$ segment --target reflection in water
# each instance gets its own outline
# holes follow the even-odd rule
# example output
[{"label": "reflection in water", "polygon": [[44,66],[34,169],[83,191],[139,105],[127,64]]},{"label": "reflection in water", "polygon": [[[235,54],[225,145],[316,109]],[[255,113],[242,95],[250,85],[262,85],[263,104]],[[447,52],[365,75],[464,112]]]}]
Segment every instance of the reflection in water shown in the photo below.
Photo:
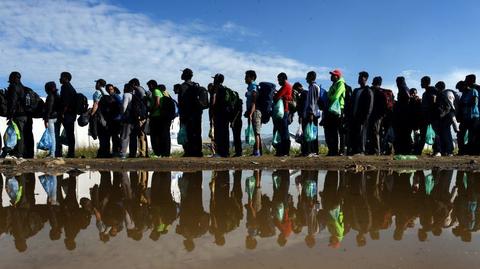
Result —
[{"label": "reflection in water", "polygon": [[[99,172],[99,182],[89,183],[89,193],[78,196],[78,172],[62,175],[37,175],[33,173],[2,177],[0,182],[4,195],[0,197],[0,235],[12,241],[19,253],[28,249],[28,240],[36,235],[43,229],[47,229],[51,241],[63,240],[66,250],[76,250],[76,240],[84,230],[97,229],[99,242],[106,243],[122,234],[135,241],[147,240],[160,241],[164,235],[172,232],[180,236],[184,249],[192,252],[195,248],[195,240],[210,235],[215,245],[224,246],[229,234],[243,226],[245,230],[245,249],[253,250],[267,238],[274,238],[280,247],[285,247],[293,234],[301,234],[307,247],[314,247],[321,234],[328,238],[328,247],[339,248],[347,235],[353,237],[358,247],[366,246],[369,240],[379,240],[382,230],[392,229],[392,240],[402,240],[406,231],[414,232],[423,243],[430,236],[439,236],[448,231],[466,243],[472,241],[472,233],[480,229],[478,202],[479,186],[478,173],[440,170],[395,172],[383,171],[350,172],[342,171],[299,171],[279,170],[271,172],[257,170],[253,171],[213,171],[207,182],[203,182],[203,172],[184,172],[177,178],[170,172]],[[46,197],[45,202],[37,203],[36,198]],[[39,189],[35,184],[41,184],[42,193],[36,193]],[[203,206],[206,200],[209,206]]]}]

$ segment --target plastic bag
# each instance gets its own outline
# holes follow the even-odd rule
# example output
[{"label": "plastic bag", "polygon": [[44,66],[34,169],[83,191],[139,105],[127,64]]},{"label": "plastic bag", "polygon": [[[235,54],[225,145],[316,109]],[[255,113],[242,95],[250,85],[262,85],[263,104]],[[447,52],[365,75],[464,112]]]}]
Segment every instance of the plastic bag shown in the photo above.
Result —
[{"label": "plastic bag", "polygon": [[256,185],[256,180],[255,176],[251,176],[247,178],[245,182],[245,189],[248,196],[248,199],[251,200],[253,199],[254,192]]},{"label": "plastic bag", "polygon": [[306,142],[311,142],[316,140],[318,136],[318,128],[315,124],[311,123],[310,123],[306,126],[305,137]]},{"label": "plastic bag", "polygon": [[7,128],[5,133],[4,136],[5,147],[11,149],[15,148],[16,144],[17,146],[17,142],[20,138],[20,136],[19,131],[17,126],[13,121],[9,121],[7,125]]},{"label": "plastic bag", "polygon": [[465,134],[463,140],[464,138],[464,145],[467,145],[469,141],[469,131],[467,130]]},{"label": "plastic bag", "polygon": [[245,140],[247,144],[253,146],[255,143],[255,136],[254,132],[253,127],[250,123],[245,131]]},{"label": "plastic bag", "polygon": [[59,141],[61,145],[69,146],[68,145],[68,140],[65,129],[63,129],[59,138]]},{"label": "plastic bag", "polygon": [[428,125],[426,133],[426,137],[425,138],[426,144],[431,145],[433,145],[435,140],[435,131],[433,129],[432,125]]},{"label": "plastic bag", "polygon": [[303,141],[304,136],[303,135],[303,131],[300,125],[299,128],[297,130],[295,137],[295,141],[298,143],[302,143]]},{"label": "plastic bag", "polygon": [[87,111],[83,113],[78,117],[77,122],[80,127],[84,127],[88,125],[90,120],[90,117],[91,109],[88,109]]},{"label": "plastic bag", "polygon": [[339,100],[336,100],[330,105],[329,112],[337,116],[339,116],[341,113],[341,106]]},{"label": "plastic bag", "polygon": [[53,142],[52,138],[47,128],[44,132],[40,140],[37,145],[37,149],[49,151],[51,149]]},{"label": "plastic bag", "polygon": [[188,141],[187,137],[187,133],[186,126],[182,124],[180,127],[179,131],[177,135],[177,143],[181,145],[186,145],[187,141]]},{"label": "plastic bag", "polygon": [[276,131],[273,137],[272,141],[272,145],[276,146],[277,145],[281,143],[281,137],[278,131]]},{"label": "plastic bag", "polygon": [[283,101],[284,100],[280,99],[275,103],[273,110],[273,117],[275,120],[279,120],[283,118],[284,116],[284,106]]},{"label": "plastic bag", "polygon": [[425,177],[425,191],[427,195],[430,195],[434,187],[434,183],[433,176],[434,175],[430,174]]}]

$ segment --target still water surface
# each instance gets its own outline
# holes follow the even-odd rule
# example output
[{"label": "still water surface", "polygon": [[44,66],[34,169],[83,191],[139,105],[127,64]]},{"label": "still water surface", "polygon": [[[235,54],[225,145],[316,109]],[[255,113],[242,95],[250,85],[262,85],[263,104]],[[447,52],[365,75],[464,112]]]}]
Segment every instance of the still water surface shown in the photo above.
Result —
[{"label": "still water surface", "polygon": [[93,172],[50,175],[35,173],[16,175],[3,175],[1,182],[0,233],[0,268],[312,268],[317,267],[356,268],[431,268],[475,268],[480,261],[479,250],[480,209],[477,205],[480,192],[480,173],[459,171],[405,171],[399,172],[377,171],[360,172],[330,171],[258,170],[248,171],[151,172],[146,171],[124,172]]}]

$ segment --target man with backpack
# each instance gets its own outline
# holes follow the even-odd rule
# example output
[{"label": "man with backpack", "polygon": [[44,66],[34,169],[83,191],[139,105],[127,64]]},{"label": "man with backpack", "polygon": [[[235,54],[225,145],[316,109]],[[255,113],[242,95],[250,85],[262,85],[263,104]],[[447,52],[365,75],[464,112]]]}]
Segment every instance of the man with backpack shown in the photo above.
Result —
[{"label": "man with backpack", "polygon": [[130,149],[129,151],[130,157],[137,157],[137,150],[138,152],[138,157],[148,157],[148,150],[147,137],[145,131],[145,127],[147,120],[148,109],[147,104],[147,93],[144,88],[140,85],[140,81],[136,78],[134,78],[129,81],[129,83],[133,88],[133,98],[132,100],[135,107],[136,114],[142,114],[138,116],[138,121],[134,123],[133,129],[131,133],[130,145]]},{"label": "man with backpack", "polygon": [[382,78],[378,76],[373,78],[372,83],[371,89],[373,93],[373,107],[369,123],[369,137],[370,145],[368,153],[377,155],[381,155],[382,151],[381,145],[383,141],[381,131],[383,120],[386,116],[387,112],[387,99],[385,93],[385,89],[381,88],[382,82]]},{"label": "man with backpack", "polygon": [[465,82],[460,82],[457,86],[462,94],[462,95],[459,101],[459,117],[461,122],[457,136],[457,138],[459,149],[459,155],[465,155],[475,153],[473,148],[478,140],[475,129],[480,117],[480,114],[478,106],[479,98],[479,94],[475,87],[476,77],[474,74],[466,75]]},{"label": "man with backpack", "polygon": [[171,123],[174,117],[168,109],[168,102],[174,102],[166,90],[165,85],[158,85],[154,79],[147,82],[148,88],[152,94],[150,105],[150,137],[152,150],[156,156],[163,157],[170,157],[171,146],[170,129]]},{"label": "man with backpack", "polygon": [[238,92],[233,92],[236,96],[236,101],[234,105],[232,113],[230,122],[230,126],[232,130],[235,153],[234,157],[241,157],[243,154],[241,135],[242,128],[243,122],[242,124],[243,102],[242,100],[239,96]]},{"label": "man with backpack", "polygon": [[9,84],[6,95],[7,95],[7,119],[8,121],[12,120],[17,126],[19,131],[20,139],[18,139],[15,149],[11,149],[5,150],[2,154],[3,158],[9,154],[18,158],[23,158],[25,150],[25,141],[24,136],[28,118],[25,109],[24,98],[25,94],[25,90],[23,85],[21,82],[21,74],[18,72],[12,72],[9,77]]},{"label": "man with backpack", "polygon": [[395,154],[400,155],[408,155],[412,153],[412,147],[413,143],[411,135],[412,133],[412,125],[413,119],[410,118],[411,113],[410,98],[410,89],[407,85],[404,77],[396,77],[396,82],[398,90],[398,99],[394,109],[393,118],[394,138],[395,136],[394,146]]},{"label": "man with backpack", "polygon": [[202,118],[203,110],[207,108],[209,104],[208,99],[208,94],[207,90],[199,85],[199,84],[192,81],[193,73],[191,69],[187,68],[183,70],[181,79],[185,81],[182,83],[178,93],[178,101],[180,116],[180,122],[183,127],[186,128],[187,138],[186,144],[184,146],[184,157],[203,157],[202,148]]},{"label": "man with backpack", "polygon": [[353,92],[349,110],[350,114],[348,115],[351,128],[350,129],[350,141],[352,148],[352,154],[360,155],[364,155],[366,151],[367,135],[370,117],[373,109],[373,92],[367,84],[369,75],[366,71],[359,72],[358,81],[360,87],[355,89]]},{"label": "man with backpack", "polygon": [[[455,114],[455,104],[457,99],[456,94],[452,90],[446,89],[446,85],[443,81],[439,81],[434,85],[438,92],[438,102],[437,107],[439,115],[438,128],[439,144],[440,152],[442,156],[452,156],[454,148],[453,140],[451,130],[452,125],[457,126]],[[458,127],[455,129],[458,130]]]},{"label": "man with backpack", "polygon": [[71,84],[72,76],[69,72],[62,72],[60,75],[60,80],[61,88],[60,97],[62,105],[62,109],[61,113],[62,123],[66,134],[68,149],[67,158],[75,158],[75,136],[74,129],[75,131],[76,113],[76,96],[77,92]]},{"label": "man with backpack", "polygon": [[[299,98],[304,100],[303,109],[298,111],[299,120],[301,117],[301,121],[303,132],[304,135],[307,130],[307,125],[312,124],[317,131],[318,129],[318,122],[321,115],[319,104],[320,92],[320,87],[317,85],[316,80],[317,74],[313,71],[309,71],[306,76],[306,81],[309,85],[308,89],[305,93],[304,98]],[[318,130],[315,135],[315,139],[307,142],[305,138],[303,143],[305,144],[304,149],[301,154],[304,156],[313,156],[318,155],[319,151],[318,140]],[[300,105],[299,108],[303,108]]]},{"label": "man with backpack", "polygon": [[346,90],[345,85],[345,81],[340,70],[337,69],[331,72],[330,72],[332,84],[328,92],[328,96],[329,104],[326,113],[324,121],[324,125],[325,137],[328,149],[328,153],[327,156],[335,156],[339,155],[339,139],[341,134],[341,130],[342,118],[345,102],[345,94]]},{"label": "man with backpack", "polygon": [[437,135],[439,131],[438,127],[439,119],[439,113],[437,112],[438,102],[438,92],[436,88],[431,85],[431,78],[427,76],[423,76],[421,80],[421,86],[425,91],[422,96],[422,111],[425,118],[423,125],[420,130],[421,139],[415,150],[415,155],[421,155],[425,145],[426,141],[426,137],[428,126],[431,125],[436,134],[435,137],[433,147],[433,156],[441,156],[440,149],[439,140]]},{"label": "man with backpack", "polygon": [[233,94],[231,90],[223,86],[224,78],[223,74],[216,74],[213,78],[213,89],[214,95],[211,109],[213,110],[212,117],[213,115],[214,137],[216,149],[216,155],[220,157],[229,157],[229,148],[230,144],[229,137],[229,121],[230,117],[229,113],[231,113],[230,109],[232,104],[228,103],[227,97],[229,97]]},{"label": "man with backpack", "polygon": [[[123,160],[127,157],[126,153],[130,141],[130,137],[132,130],[134,126],[138,120],[133,110],[134,110],[132,103],[133,95],[133,86],[129,84],[124,84],[124,90],[122,108],[122,114],[121,137],[120,135],[121,143],[121,147],[120,156]],[[135,151],[136,153],[136,146]]]},{"label": "man with backpack", "polygon": [[253,70],[248,70],[245,74],[245,82],[248,86],[247,85],[246,98],[246,107],[245,116],[248,120],[248,124],[252,126],[255,137],[255,143],[253,147],[253,152],[252,156],[259,157],[262,153],[261,147],[262,148],[261,136],[260,135],[262,124],[262,111],[256,107],[259,99],[258,86],[255,81],[257,78],[256,72]]},{"label": "man with backpack", "polygon": [[284,114],[282,118],[273,118],[274,130],[274,136],[275,134],[275,130],[279,132],[280,138],[280,143],[276,147],[276,156],[289,156],[290,147],[291,141],[290,142],[289,125],[289,108],[288,104],[292,98],[292,86],[288,81],[287,75],[283,72],[277,75],[278,82],[281,87],[278,92],[275,93],[274,98],[274,103],[278,103],[282,99],[283,105]]},{"label": "man with backpack", "polygon": [[97,158],[110,158],[111,156],[110,142],[111,136],[106,122],[104,117],[105,116],[101,114],[104,109],[105,102],[101,103],[102,98],[108,95],[105,88],[106,86],[106,81],[103,79],[96,80],[95,91],[92,98],[93,100],[93,105],[90,111],[90,117],[95,119],[95,123],[92,123],[96,125],[96,135],[99,140],[99,147],[97,153]]}]

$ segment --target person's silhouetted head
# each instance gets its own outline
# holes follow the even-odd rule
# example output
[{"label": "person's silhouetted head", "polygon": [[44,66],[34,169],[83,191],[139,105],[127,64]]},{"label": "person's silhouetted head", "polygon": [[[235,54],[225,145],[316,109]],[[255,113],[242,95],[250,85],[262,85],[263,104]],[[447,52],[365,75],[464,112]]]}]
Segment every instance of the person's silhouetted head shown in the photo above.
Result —
[{"label": "person's silhouetted head", "polygon": [[369,76],[368,72],[364,71],[361,71],[358,76],[358,84],[363,87],[366,85],[367,85],[367,83]]},{"label": "person's silhouetted head", "polygon": [[367,242],[365,237],[364,234],[360,233],[358,235],[357,233],[356,239],[357,245],[358,247],[362,247],[366,245]]},{"label": "person's silhouetted head", "polygon": [[428,236],[427,232],[423,229],[419,229],[418,232],[418,238],[420,242],[425,242],[427,240]]},{"label": "person's silhouetted head", "polygon": [[251,250],[255,249],[257,245],[257,241],[255,237],[253,236],[247,236],[245,242],[246,249]]},{"label": "person's silhouetted head", "polygon": [[284,247],[286,245],[287,241],[287,240],[284,234],[282,233],[280,233],[277,239],[277,242],[279,246]]},{"label": "person's silhouetted head", "polygon": [[9,80],[8,82],[13,84],[17,84],[21,82],[21,74],[19,72],[15,71],[13,72],[11,72],[9,76]]},{"label": "person's silhouetted head", "polygon": [[331,76],[331,78],[330,78],[333,83],[337,82],[342,76],[342,72],[338,69],[336,69],[334,70],[330,72],[329,72]]},{"label": "person's silhouetted head", "polygon": [[115,94],[115,89],[113,85],[111,84],[107,84],[105,88],[106,88],[108,94],[111,95]]},{"label": "person's silhouetted head", "polygon": [[396,78],[396,84],[398,88],[400,88],[404,86],[406,86],[406,84],[405,77],[401,76],[400,76]]},{"label": "person's silhouetted head", "polygon": [[257,75],[255,71],[253,70],[249,70],[245,72],[245,83],[248,84],[249,84],[253,82],[257,79]]},{"label": "person's silhouetted head", "polygon": [[373,240],[379,240],[380,238],[380,234],[378,230],[373,230],[368,234],[370,234],[370,238]]},{"label": "person's silhouetted head", "polygon": [[68,72],[62,72],[60,75],[60,82],[62,85],[70,83],[72,79],[72,75]]},{"label": "person's silhouetted head", "polygon": [[469,231],[467,230],[465,230],[461,232],[460,237],[463,242],[471,242],[472,238],[472,233]]},{"label": "person's silhouetted head", "polygon": [[195,245],[193,240],[191,239],[186,239],[183,241],[185,249],[189,252],[191,252],[195,249]]},{"label": "person's silhouetted head", "polygon": [[224,81],[224,75],[219,73],[217,73],[213,78],[212,76],[214,85],[221,85]]},{"label": "person's silhouetted head", "polygon": [[162,93],[166,91],[166,86],[164,84],[160,84],[159,83],[158,88]]},{"label": "person's silhouetted head", "polygon": [[456,89],[463,93],[466,89],[466,85],[465,81],[461,81],[457,82],[457,83],[455,87]]},{"label": "person's silhouetted head", "polygon": [[394,232],[394,233],[393,237],[395,241],[401,241],[403,239],[403,235],[404,233],[403,229],[397,228],[396,228]]},{"label": "person's silhouetted head", "polygon": [[220,233],[215,233],[215,244],[218,246],[224,246],[226,241],[224,235]]},{"label": "person's silhouetted head", "polygon": [[374,77],[372,81],[372,86],[379,87],[382,85],[382,77],[378,76],[376,77]]},{"label": "person's silhouetted head", "polygon": [[476,82],[476,75],[474,74],[470,74],[466,76],[465,81],[467,87],[472,88]]},{"label": "person's silhouetted head", "polygon": [[99,237],[100,241],[104,242],[102,243],[106,243],[110,240],[110,236],[107,234],[103,233],[99,233]]},{"label": "person's silhouetted head", "polygon": [[17,249],[17,251],[21,253],[21,252],[25,252],[27,249],[28,248],[27,243],[25,239],[15,239],[14,241],[16,249]]},{"label": "person's silhouetted head", "polygon": [[316,243],[316,239],[315,239],[314,235],[307,235],[305,238],[305,242],[307,246],[307,247],[312,248],[314,247]]},{"label": "person's silhouetted head", "polygon": [[315,81],[317,77],[317,75],[315,71],[309,71],[307,74],[306,79],[307,83],[310,83],[308,84],[315,82]]},{"label": "person's silhouetted head", "polygon": [[286,74],[282,72],[281,74],[280,72],[277,76],[277,79],[280,86],[284,86],[287,80],[288,79]]},{"label": "person's silhouetted head", "polygon": [[130,84],[135,87],[139,87],[140,86],[140,82],[138,78],[134,78],[130,80],[129,83]]},{"label": "person's silhouetted head", "polygon": [[99,79],[95,81],[96,83],[95,87],[98,91],[99,90],[102,88],[106,86],[106,82],[105,80],[100,78],[101,79]]},{"label": "person's silhouetted head", "polygon": [[50,81],[45,84],[45,92],[48,94],[53,94],[57,92],[57,87],[55,83],[56,82]]},{"label": "person's silhouetted head", "polygon": [[431,78],[429,76],[425,76],[421,78],[421,88],[425,89],[430,86],[431,82]]},{"label": "person's silhouetted head", "polygon": [[67,238],[65,239],[64,240],[65,248],[70,251],[72,251],[76,249],[76,242],[72,239]]},{"label": "person's silhouetted head", "polygon": [[158,241],[159,237],[160,239],[161,233],[155,229],[153,229],[149,236],[152,241]]},{"label": "person's silhouetted head", "polygon": [[55,241],[60,239],[61,237],[61,230],[56,228],[52,228],[49,233],[49,237],[51,241]]},{"label": "person's silhouetted head", "polygon": [[182,71],[181,79],[185,81],[190,81],[193,77],[193,71],[191,69],[187,68]]},{"label": "person's silhouetted head", "polygon": [[124,84],[124,93],[131,93],[133,92],[133,88],[132,85],[127,83],[128,84]]},{"label": "person's silhouetted head", "polygon": [[299,92],[301,92],[303,89],[303,87],[301,83],[297,82],[295,82],[292,87],[292,90]]},{"label": "person's silhouetted head", "polygon": [[442,228],[437,226],[436,226],[432,228],[432,234],[435,236],[440,236],[442,233]]},{"label": "person's silhouetted head", "polygon": [[181,88],[182,88],[181,84],[175,84],[173,88],[175,94],[179,94],[181,92]]},{"label": "person's silhouetted head", "polygon": [[441,92],[442,90],[443,92],[446,88],[446,84],[444,83],[446,82],[440,81],[436,83],[435,86],[436,89]]},{"label": "person's silhouetted head", "polygon": [[412,96],[417,96],[418,94],[418,92],[416,88],[412,88],[409,90],[409,94]]},{"label": "person's silhouetted head", "polygon": [[336,249],[340,247],[340,241],[338,237],[334,236],[330,236],[329,241],[329,246],[332,248]]},{"label": "person's silhouetted head", "polygon": [[149,80],[147,83],[147,88],[148,86],[149,90],[153,92],[156,88],[157,88],[158,84],[156,80]]}]

